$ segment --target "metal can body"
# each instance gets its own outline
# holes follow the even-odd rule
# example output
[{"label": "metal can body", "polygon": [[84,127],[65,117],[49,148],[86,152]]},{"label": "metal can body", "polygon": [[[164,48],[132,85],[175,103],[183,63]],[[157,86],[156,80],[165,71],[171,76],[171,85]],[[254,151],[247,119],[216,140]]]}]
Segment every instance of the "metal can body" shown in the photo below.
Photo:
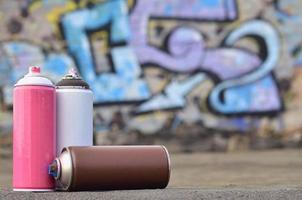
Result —
[{"label": "metal can body", "polygon": [[14,87],[13,102],[13,190],[30,191],[45,191],[54,189],[54,182],[47,172],[47,168],[49,164],[55,158],[55,133],[56,129],[55,125],[56,121],[55,106],[56,101],[55,96],[55,87],[33,85],[23,85]]},{"label": "metal can body", "polygon": [[71,69],[56,85],[57,111],[57,155],[59,155],[64,147],[73,146],[89,146],[93,145],[93,94],[88,85],[77,73],[75,69]]},{"label": "metal can body", "polygon": [[74,89],[56,89],[57,107],[57,155],[59,155],[64,147],[73,146],[89,146],[93,145],[93,95],[91,90],[83,89]]},{"label": "metal can body", "polygon": [[170,166],[169,155],[165,147],[161,146],[95,146],[91,147],[71,147],[65,148],[60,156],[55,160],[51,166],[54,169],[49,173],[56,177],[63,190],[75,191],[86,190],[102,190],[125,189],[148,189],[165,188],[169,182],[170,174]]}]

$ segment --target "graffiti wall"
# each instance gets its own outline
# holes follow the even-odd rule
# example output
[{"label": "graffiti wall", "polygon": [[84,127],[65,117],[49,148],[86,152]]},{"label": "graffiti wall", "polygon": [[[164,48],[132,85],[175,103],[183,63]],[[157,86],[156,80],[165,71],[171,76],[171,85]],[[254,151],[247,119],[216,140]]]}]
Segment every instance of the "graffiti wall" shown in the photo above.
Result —
[{"label": "graffiti wall", "polygon": [[[153,134],[167,133],[171,135],[184,127],[198,127],[209,134],[213,131],[242,133],[251,132],[271,132],[283,134],[300,132],[302,121],[301,117],[302,101],[301,80],[300,76],[302,63],[302,12],[302,2],[297,0],[137,0],[14,0],[0,2],[0,70],[1,100],[4,108],[11,105],[13,84],[22,76],[30,65],[40,65],[43,71],[55,81],[64,75],[70,67],[75,67],[91,87],[94,93],[95,113],[95,132],[101,134],[105,132],[120,131],[126,134],[133,131],[148,135]],[[191,134],[189,128],[180,134]]]}]

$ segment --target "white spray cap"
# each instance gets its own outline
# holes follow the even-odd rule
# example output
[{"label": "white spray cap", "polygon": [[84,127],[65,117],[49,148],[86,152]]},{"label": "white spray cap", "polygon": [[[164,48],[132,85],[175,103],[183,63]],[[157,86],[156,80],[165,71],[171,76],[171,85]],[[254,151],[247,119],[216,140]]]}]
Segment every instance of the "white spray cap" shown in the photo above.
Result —
[{"label": "white spray cap", "polygon": [[47,78],[42,76],[40,72],[42,72],[41,71],[40,67],[36,66],[33,66],[29,67],[29,72],[15,84],[15,86],[32,85],[36,85],[45,86],[54,87],[53,83],[48,79]]}]

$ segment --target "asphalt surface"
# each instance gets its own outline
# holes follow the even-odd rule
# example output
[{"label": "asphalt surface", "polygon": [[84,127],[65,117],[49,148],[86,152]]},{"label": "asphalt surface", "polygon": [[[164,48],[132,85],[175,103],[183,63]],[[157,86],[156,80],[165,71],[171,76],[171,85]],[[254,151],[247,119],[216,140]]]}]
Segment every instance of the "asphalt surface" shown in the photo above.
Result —
[{"label": "asphalt surface", "polygon": [[11,158],[2,159],[0,162],[0,199],[85,199],[130,199],[199,199],[220,199],[262,199],[266,200],[297,199],[302,200],[302,149],[295,149],[297,150],[260,151],[229,153],[204,153],[182,154],[171,154],[172,172],[170,182],[168,188],[163,190],[139,190],[117,191],[79,192],[48,192],[44,193],[20,192],[13,192],[11,189],[12,165]]},{"label": "asphalt surface", "polygon": [[179,199],[181,200],[188,199],[186,200],[195,199],[210,200],[234,199],[247,200],[254,199],[275,200],[279,199],[286,200],[302,200],[302,188],[294,187],[287,188],[285,187],[278,187],[276,188],[233,188],[211,189],[178,188],[171,188],[160,190],[138,190],[116,191],[90,192],[50,192],[42,193],[20,192],[13,192],[9,190],[5,190],[1,191],[0,195],[0,199],[6,200],[23,199],[35,199],[39,200],[56,199],[65,199],[82,200],[87,199],[91,200],[96,199],[109,199],[113,200],[122,199],[136,200],[153,199],[164,200],[171,199],[175,200]]}]

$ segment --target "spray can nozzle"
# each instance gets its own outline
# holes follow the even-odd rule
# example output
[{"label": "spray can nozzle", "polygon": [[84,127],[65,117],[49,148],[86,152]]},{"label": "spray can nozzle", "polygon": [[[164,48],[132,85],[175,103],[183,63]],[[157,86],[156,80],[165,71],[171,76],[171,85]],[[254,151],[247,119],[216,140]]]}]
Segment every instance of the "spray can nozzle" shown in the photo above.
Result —
[{"label": "spray can nozzle", "polygon": [[29,73],[40,73],[41,71],[40,67],[36,66],[32,66],[30,67],[29,68]]},{"label": "spray can nozzle", "polygon": [[25,77],[40,76],[42,75],[40,75],[41,71],[41,68],[38,66],[30,66],[28,70],[28,72],[25,76]]},{"label": "spray can nozzle", "polygon": [[55,178],[56,180],[58,179],[60,174],[59,173],[59,167],[57,161],[58,160],[54,160],[48,167],[48,174]]},{"label": "spray can nozzle", "polygon": [[81,78],[80,77],[78,73],[75,69],[76,68],[72,68],[70,69],[68,74],[72,77],[77,79]]}]

